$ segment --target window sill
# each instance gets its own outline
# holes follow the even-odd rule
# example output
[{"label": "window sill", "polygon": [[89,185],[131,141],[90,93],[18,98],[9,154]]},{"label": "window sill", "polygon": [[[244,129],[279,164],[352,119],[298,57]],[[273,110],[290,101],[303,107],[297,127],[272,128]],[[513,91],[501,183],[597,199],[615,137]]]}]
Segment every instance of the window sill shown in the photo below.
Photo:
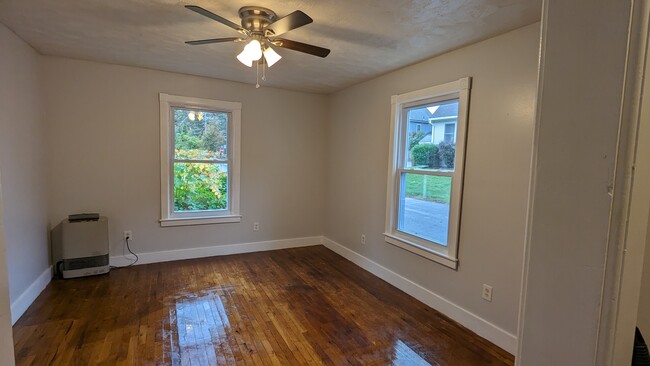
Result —
[{"label": "window sill", "polygon": [[385,239],[386,242],[430,260],[456,270],[458,266],[458,259],[450,257],[445,253],[439,252],[427,247],[418,244],[408,240],[401,238],[389,233],[384,233]]},{"label": "window sill", "polygon": [[160,222],[161,227],[181,226],[200,225],[214,224],[227,223],[236,223],[241,222],[242,215],[226,215],[228,216],[208,217],[191,217],[173,218],[161,219]]}]

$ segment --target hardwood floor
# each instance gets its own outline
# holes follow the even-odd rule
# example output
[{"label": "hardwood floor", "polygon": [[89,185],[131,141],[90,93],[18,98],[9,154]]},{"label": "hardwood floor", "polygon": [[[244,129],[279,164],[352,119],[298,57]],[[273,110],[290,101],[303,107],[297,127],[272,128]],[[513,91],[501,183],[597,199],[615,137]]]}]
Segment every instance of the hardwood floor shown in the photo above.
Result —
[{"label": "hardwood floor", "polygon": [[70,280],[54,280],[13,327],[17,365],[213,365],[222,364],[269,365],[513,365],[513,356],[322,246],[310,247],[145,265],[113,270],[108,275]]}]

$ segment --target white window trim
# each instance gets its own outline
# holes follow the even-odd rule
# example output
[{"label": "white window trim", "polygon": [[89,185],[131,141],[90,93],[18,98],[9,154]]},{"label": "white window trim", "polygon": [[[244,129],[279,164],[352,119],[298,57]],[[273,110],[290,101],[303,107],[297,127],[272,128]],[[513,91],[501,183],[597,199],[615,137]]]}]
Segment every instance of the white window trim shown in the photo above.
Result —
[{"label": "white window trim", "polygon": [[[391,123],[389,149],[389,165],[388,169],[385,232],[384,234],[386,242],[456,270],[458,263],[458,246],[465,154],[466,134],[469,103],[469,93],[471,86],[471,78],[467,77],[455,81],[403,94],[391,96]],[[456,137],[456,145],[455,166],[452,181],[448,237],[447,246],[443,246],[396,230],[399,205],[399,174],[401,154],[397,149],[405,142],[405,125],[402,112],[405,105],[434,98],[442,100],[458,96],[459,101]],[[426,171],[418,172],[426,175]]]},{"label": "white window trim", "polygon": [[[196,225],[241,222],[240,207],[240,151],[241,129],[241,103],[171,95],[160,93],[160,137],[161,159],[161,213],[160,226],[173,226]],[[203,109],[230,113],[231,117],[228,122],[228,141],[230,149],[228,158],[230,162],[228,167],[229,173],[229,209],[221,211],[202,211],[189,214],[173,215],[173,202],[172,167],[174,150],[171,145],[173,141],[173,129],[171,129],[172,117],[170,112],[172,107]]]}]

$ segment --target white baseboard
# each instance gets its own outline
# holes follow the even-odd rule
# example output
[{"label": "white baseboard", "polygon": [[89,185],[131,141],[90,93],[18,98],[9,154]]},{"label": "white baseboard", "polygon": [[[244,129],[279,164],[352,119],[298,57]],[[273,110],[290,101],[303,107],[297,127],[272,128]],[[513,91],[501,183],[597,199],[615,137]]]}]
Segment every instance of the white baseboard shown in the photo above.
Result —
[{"label": "white baseboard", "polygon": [[11,303],[11,317],[12,325],[16,323],[17,321],[51,281],[52,275],[52,268],[50,265],[46,270],[41,273],[38,277],[16,300]]},{"label": "white baseboard", "polygon": [[[207,247],[191,248],[165,251],[141,253],[136,253],[139,257],[137,264],[145,264],[206,257],[246,253],[273,250],[300,247],[319,245],[323,244],[323,236],[310,237],[275,240],[246,243],[223,245],[218,245]],[[129,257],[119,256],[112,256],[110,260],[111,266],[122,266],[129,265],[132,261],[130,254]]]},{"label": "white baseboard", "polygon": [[461,324],[478,335],[488,340],[514,355],[517,349],[517,337],[482,318],[476,315],[404,277],[348,248],[324,236],[323,243],[326,247],[387,282],[434,309],[440,312]]}]

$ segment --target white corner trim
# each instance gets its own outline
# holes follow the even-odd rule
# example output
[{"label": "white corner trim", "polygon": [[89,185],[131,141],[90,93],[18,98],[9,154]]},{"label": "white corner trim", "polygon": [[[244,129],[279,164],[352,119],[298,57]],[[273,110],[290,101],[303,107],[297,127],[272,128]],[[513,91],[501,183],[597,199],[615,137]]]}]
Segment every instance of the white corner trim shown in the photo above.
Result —
[{"label": "white corner trim", "polygon": [[48,266],[37,278],[16,300],[11,303],[11,317],[12,325],[14,325],[50,282],[52,278],[52,266]]},{"label": "white corner trim", "polygon": [[[135,252],[139,257],[137,264],[145,264],[206,257],[237,254],[263,251],[301,247],[319,245],[323,244],[323,236],[308,237],[276,240],[234,244],[220,245],[163,251],[140,253]],[[131,256],[125,257],[120,255],[110,257],[110,264],[113,266],[122,266],[129,265],[132,261]]]},{"label": "white corner trim", "polygon": [[444,298],[438,295],[416,283],[400,275],[362,255],[324,236],[323,241],[324,246],[340,255],[399,289],[430,307],[440,312],[461,324],[478,335],[488,340],[514,355],[517,350],[517,338],[516,336]]}]

